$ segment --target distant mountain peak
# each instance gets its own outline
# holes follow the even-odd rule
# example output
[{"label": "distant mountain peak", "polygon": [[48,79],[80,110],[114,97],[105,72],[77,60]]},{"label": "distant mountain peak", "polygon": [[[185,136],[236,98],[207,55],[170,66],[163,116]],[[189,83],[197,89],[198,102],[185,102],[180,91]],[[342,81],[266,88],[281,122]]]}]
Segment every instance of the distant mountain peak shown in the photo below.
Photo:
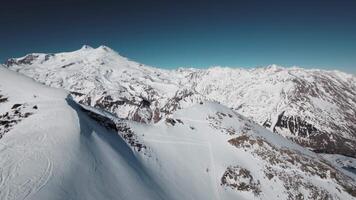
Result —
[{"label": "distant mountain peak", "polygon": [[83,45],[81,49],[82,50],[92,50],[93,48],[91,46],[87,45]]},{"label": "distant mountain peak", "polygon": [[103,50],[108,52],[111,51],[115,52],[113,49],[105,45],[101,45],[96,48],[93,47],[89,45],[84,44],[86,45],[84,45],[79,49],[82,50]]},{"label": "distant mountain peak", "polygon": [[276,64],[271,64],[266,67],[268,69],[283,69],[285,68],[281,66]]},{"label": "distant mountain peak", "polygon": [[97,48],[100,49],[107,51],[115,51],[109,47],[104,45],[101,45]]},{"label": "distant mountain peak", "polygon": [[103,45],[98,46],[97,48],[93,48],[92,46],[88,45],[84,45],[78,50],[102,50],[106,52],[114,52],[116,53],[114,50],[107,46]]}]

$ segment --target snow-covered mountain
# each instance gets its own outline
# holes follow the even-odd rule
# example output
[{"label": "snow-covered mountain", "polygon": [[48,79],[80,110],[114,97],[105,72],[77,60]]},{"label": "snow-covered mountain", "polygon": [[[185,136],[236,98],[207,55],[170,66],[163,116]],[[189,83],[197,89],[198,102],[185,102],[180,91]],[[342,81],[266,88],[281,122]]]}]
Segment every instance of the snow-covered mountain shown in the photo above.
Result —
[{"label": "snow-covered mountain", "polygon": [[231,108],[255,122],[300,144],[322,153],[335,153],[355,157],[356,153],[356,76],[336,71],[310,70],[299,68],[284,68],[273,65],[267,67],[248,70],[244,69],[214,67],[207,69],[192,69],[164,70],[143,65],[123,57],[108,47],[102,46],[95,49],[84,45],[82,49],[72,52],[53,54],[30,54],[24,57],[15,59],[9,59],[5,64],[7,68],[17,71],[49,86],[67,89],[73,93],[77,102],[109,111],[118,117],[147,123],[160,121],[162,117],[170,114],[177,110],[200,102],[204,100],[215,100]]},{"label": "snow-covered mountain", "polygon": [[[170,88],[162,89],[161,93],[167,95],[168,114],[160,115],[161,119],[156,123],[144,123],[135,121],[135,116],[129,116],[127,120],[103,109],[77,103],[67,91],[48,87],[0,66],[0,132],[2,136],[0,140],[0,199],[122,199],[129,200],[142,199],[163,200],[199,199],[356,199],[356,182],[339,168],[334,166],[319,155],[257,124],[218,102],[205,99],[190,92],[172,92],[173,98],[169,96]],[[152,105],[147,103],[151,100],[143,96],[139,105],[135,109],[150,111]],[[175,82],[167,82],[174,87]],[[198,104],[189,102],[199,100]]]},{"label": "snow-covered mountain", "polygon": [[[140,120],[148,122],[153,121],[159,121],[161,114],[158,109],[164,108],[168,111],[172,108],[166,104],[173,103],[170,98],[183,98],[190,101],[197,101],[203,97],[189,90],[191,88],[182,88],[179,82],[180,77],[174,78],[177,74],[173,71],[169,71],[148,67],[138,63],[129,60],[119,55],[108,47],[102,46],[96,49],[84,45],[83,48],[77,51],[67,53],[51,54],[31,54],[19,59],[10,59],[6,64],[10,69],[18,71],[31,77],[40,82],[53,87],[64,88],[72,92],[80,103],[104,109],[115,114],[119,117]],[[173,107],[180,106],[175,104]],[[26,67],[23,66],[31,66],[30,68]]]}]

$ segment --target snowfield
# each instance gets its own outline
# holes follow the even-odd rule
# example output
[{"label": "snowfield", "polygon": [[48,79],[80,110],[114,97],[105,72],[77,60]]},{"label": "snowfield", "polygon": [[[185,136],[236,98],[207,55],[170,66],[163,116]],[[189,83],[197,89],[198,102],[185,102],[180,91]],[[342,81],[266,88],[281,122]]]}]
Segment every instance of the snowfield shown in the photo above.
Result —
[{"label": "snowfield", "polygon": [[[175,94],[179,100],[174,102],[177,107],[164,115],[155,123],[142,122],[110,113],[106,109],[78,103],[75,95],[70,96],[69,92],[45,86],[0,66],[0,129],[2,136],[0,140],[0,199],[133,199],[162,199],[167,200],[196,199],[267,199],[356,199],[356,183],[354,179],[315,153],[279,135],[268,130],[220,103],[192,95],[185,96]],[[149,110],[144,100],[137,107],[146,114]]]}]

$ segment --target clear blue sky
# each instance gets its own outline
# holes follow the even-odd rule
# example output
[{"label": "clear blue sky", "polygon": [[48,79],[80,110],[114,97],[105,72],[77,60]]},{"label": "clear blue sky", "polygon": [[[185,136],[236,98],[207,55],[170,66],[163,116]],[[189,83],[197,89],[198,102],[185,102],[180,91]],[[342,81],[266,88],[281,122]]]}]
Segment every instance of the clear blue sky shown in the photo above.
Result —
[{"label": "clear blue sky", "polygon": [[296,65],[300,66],[342,70],[347,72],[356,73],[356,1],[329,1],[325,0],[299,1],[182,1],[144,1],[91,1],[87,0],[71,1],[67,0],[55,1],[36,0],[32,1],[23,1],[14,0],[0,3],[0,57],[2,61],[11,57],[18,57],[31,52],[50,52],[71,51],[80,48],[84,43],[95,47],[104,44],[114,49],[124,56],[145,64],[166,68],[174,68],[182,66],[201,67],[207,67],[212,65],[249,67],[272,64],[276,64],[288,66]]}]

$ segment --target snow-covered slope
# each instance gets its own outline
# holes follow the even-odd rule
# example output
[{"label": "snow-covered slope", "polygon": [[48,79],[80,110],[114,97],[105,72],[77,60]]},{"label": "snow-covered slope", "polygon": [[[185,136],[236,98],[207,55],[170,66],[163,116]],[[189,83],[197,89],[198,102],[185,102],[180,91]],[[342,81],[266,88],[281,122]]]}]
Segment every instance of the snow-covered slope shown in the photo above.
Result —
[{"label": "snow-covered slope", "polygon": [[239,113],[276,133],[283,135],[304,146],[314,149],[318,152],[335,153],[356,157],[356,76],[336,71],[310,70],[298,68],[284,68],[273,65],[263,68],[248,70],[216,67],[205,70],[191,69],[182,69],[171,71],[146,66],[129,60],[121,56],[108,47],[102,46],[95,49],[84,45],[82,49],[72,52],[53,54],[30,54],[24,57],[16,59],[9,59],[6,63],[7,67],[31,77],[38,81],[50,86],[65,88],[73,93],[77,102],[106,110],[122,118],[131,119],[141,122],[157,122],[164,116],[177,110],[208,99],[217,101],[232,108]]},{"label": "snow-covered slope", "polygon": [[[36,83],[32,80],[0,67],[0,92],[6,100],[0,103],[0,133],[5,133],[0,140],[0,199],[6,200],[31,199],[143,199],[161,199],[160,190],[146,173],[135,155],[121,138],[115,133],[102,127],[82,113],[77,105],[67,98],[67,93],[62,90],[50,88]],[[16,104],[21,104],[21,106],[14,108]],[[14,122],[9,127],[8,122]]]},{"label": "snow-covered slope", "polygon": [[[180,109],[162,117],[159,122],[146,124],[131,120],[123,120],[101,109],[78,104],[64,91],[43,86],[4,68],[0,67],[1,112],[0,121],[0,131],[6,130],[0,140],[0,199],[160,199],[171,200],[190,199],[345,199],[354,199],[356,195],[356,182],[332,166],[318,155],[256,124],[225,106],[218,103],[204,100],[197,104]],[[16,120],[10,127],[6,122]]]}]

